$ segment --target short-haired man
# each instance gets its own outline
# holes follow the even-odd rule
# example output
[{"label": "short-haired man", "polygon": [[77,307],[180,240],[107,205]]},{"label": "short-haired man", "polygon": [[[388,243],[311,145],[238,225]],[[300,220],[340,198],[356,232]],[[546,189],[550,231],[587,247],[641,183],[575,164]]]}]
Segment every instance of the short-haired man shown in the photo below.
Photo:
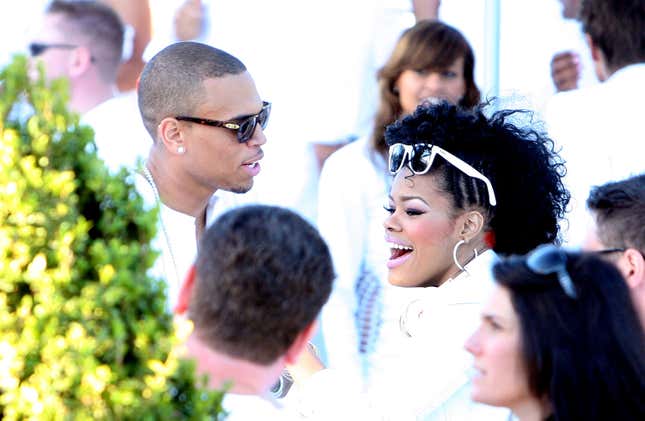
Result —
[{"label": "short-haired man", "polygon": [[615,262],[625,278],[629,286],[642,323],[645,329],[645,173],[637,176],[593,188],[587,200],[587,205],[594,221],[589,231],[583,248],[590,250],[595,250],[605,254]]},{"label": "short-haired man", "polygon": [[[70,93],[69,108],[81,115],[81,122],[94,128],[98,155],[115,171],[120,165],[133,166],[139,158],[145,156],[146,150],[141,142],[137,141],[143,134],[143,128],[136,116],[135,96],[116,96],[117,90],[116,83],[118,69],[121,61],[124,35],[124,26],[115,11],[103,3],[91,1],[69,1],[53,0],[46,8],[43,16],[34,29],[29,49],[34,63],[43,63],[46,78],[50,80],[64,78],[68,80]],[[38,66],[33,66],[34,74]]]},{"label": "short-haired man", "polygon": [[229,420],[282,420],[300,418],[286,402],[272,400],[270,390],[287,364],[293,364],[307,345],[315,330],[317,316],[330,294],[334,277],[333,267],[327,246],[315,228],[292,211],[279,207],[256,205],[243,207],[225,213],[207,229],[202,239],[195,270],[191,272],[183,286],[178,307],[179,312],[186,310],[195,328],[187,341],[188,354],[196,359],[198,371],[209,376],[209,386],[219,389],[230,383],[231,387],[224,400],[224,406],[230,413]]},{"label": "short-haired man", "polygon": [[581,5],[580,20],[589,45],[597,76],[603,82],[585,89],[580,89],[555,95],[547,108],[546,119],[550,135],[562,148],[562,155],[567,162],[567,174],[565,181],[572,195],[571,212],[568,217],[569,225],[565,237],[569,245],[580,246],[584,238],[588,218],[585,206],[585,200],[592,186],[629,177],[643,171],[642,146],[645,142],[645,133],[642,129],[643,111],[642,101],[645,96],[645,10],[642,0],[584,0]]},{"label": "short-haired man", "polygon": [[263,158],[262,146],[266,141],[263,130],[269,118],[270,104],[262,101],[251,76],[242,62],[224,51],[197,42],[180,42],[168,46],[155,55],[145,66],[138,85],[138,103],[143,122],[153,141],[146,161],[137,179],[138,189],[147,200],[160,206],[160,246],[163,252],[163,270],[169,286],[169,303],[172,307],[176,298],[176,290],[196,255],[196,240],[214,214],[215,200],[212,195],[219,189],[243,194],[252,188],[254,178],[260,171],[259,160]]}]

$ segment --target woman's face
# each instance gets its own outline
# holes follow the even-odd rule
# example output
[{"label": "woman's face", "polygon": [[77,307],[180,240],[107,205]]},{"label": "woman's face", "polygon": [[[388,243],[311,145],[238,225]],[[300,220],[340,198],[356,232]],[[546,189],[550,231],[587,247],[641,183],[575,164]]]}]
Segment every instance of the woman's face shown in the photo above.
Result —
[{"label": "woman's face", "polygon": [[386,240],[391,248],[391,256],[387,263],[389,271],[388,279],[391,284],[404,287],[439,286],[458,271],[452,257],[453,246],[459,241],[455,211],[449,198],[445,192],[440,191],[433,175],[412,175],[408,168],[404,168],[395,177],[391,190],[387,210],[390,214],[384,222]]},{"label": "woman's face", "polygon": [[466,342],[465,347],[474,357],[474,368],[475,374],[472,380],[471,398],[475,401],[490,405],[508,407],[512,409],[523,405],[529,401],[537,401],[530,392],[521,346],[521,329],[518,317],[512,305],[509,290],[497,285],[488,301],[483,306],[480,326]]},{"label": "woman's face", "polygon": [[404,114],[411,114],[417,107],[421,103],[426,100],[432,101],[441,100],[446,100],[453,104],[457,104],[462,99],[466,92],[466,83],[464,77],[464,58],[460,57],[452,63],[452,65],[442,71],[416,70],[408,69],[403,71],[395,82],[395,86],[399,93],[399,99],[400,105]]}]

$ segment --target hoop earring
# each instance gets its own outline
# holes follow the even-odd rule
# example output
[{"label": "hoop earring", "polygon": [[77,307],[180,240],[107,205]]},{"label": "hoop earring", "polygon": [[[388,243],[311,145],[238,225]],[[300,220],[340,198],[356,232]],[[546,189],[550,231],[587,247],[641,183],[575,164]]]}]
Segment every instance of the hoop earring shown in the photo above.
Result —
[{"label": "hoop earring", "polygon": [[458,249],[461,245],[466,244],[466,241],[463,239],[456,243],[456,244],[453,249],[453,260],[456,266],[462,271],[467,273],[466,269],[460,264],[457,258],[457,253]]}]

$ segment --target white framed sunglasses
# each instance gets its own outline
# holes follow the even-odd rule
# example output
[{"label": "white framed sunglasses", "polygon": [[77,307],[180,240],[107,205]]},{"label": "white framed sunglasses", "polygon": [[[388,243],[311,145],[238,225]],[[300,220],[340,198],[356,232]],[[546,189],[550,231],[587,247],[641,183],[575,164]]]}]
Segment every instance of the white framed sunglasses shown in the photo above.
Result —
[{"label": "white framed sunglasses", "polygon": [[470,165],[456,156],[435,145],[422,143],[410,145],[397,143],[390,146],[389,150],[388,169],[391,174],[396,174],[406,165],[416,175],[422,175],[428,172],[432,166],[436,155],[440,155],[444,159],[465,174],[476,179],[483,181],[487,188],[489,202],[491,206],[496,206],[496,197],[491,183],[489,179]]}]

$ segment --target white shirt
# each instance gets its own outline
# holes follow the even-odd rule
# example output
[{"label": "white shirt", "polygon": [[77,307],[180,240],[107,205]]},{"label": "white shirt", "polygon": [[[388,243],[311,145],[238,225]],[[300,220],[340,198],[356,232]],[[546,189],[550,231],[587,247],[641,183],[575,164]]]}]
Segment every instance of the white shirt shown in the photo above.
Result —
[{"label": "white shirt", "polygon": [[121,167],[136,168],[139,159],[143,160],[147,156],[152,144],[152,139],[143,125],[138,108],[136,92],[132,91],[109,99],[96,106],[82,115],[81,123],[92,127],[95,133],[94,140],[96,145],[99,158],[103,159],[112,173]]},{"label": "white shirt", "polygon": [[[382,297],[385,289],[387,271],[386,262],[389,256],[389,249],[384,239],[383,223],[387,215],[383,208],[386,203],[391,177],[386,171],[384,159],[376,155],[376,165],[371,159],[368,143],[369,139],[364,137],[346,146],[331,155],[325,163],[320,177],[319,194],[318,229],[329,246],[337,277],[329,300],[322,310],[322,328],[329,365],[359,379],[367,379],[371,348],[366,354],[360,354],[358,349],[359,339],[354,314],[365,307],[357,308],[358,301],[356,288],[360,278],[365,275],[382,285],[378,297]],[[368,335],[378,334],[377,320],[367,320],[362,324],[371,331]],[[370,315],[363,312],[357,317],[363,320]],[[374,306],[383,305],[379,300]]]},{"label": "white shirt", "polygon": [[547,109],[546,118],[547,127],[550,135],[562,150],[561,155],[566,161],[567,172],[565,182],[572,195],[568,224],[564,225],[565,238],[570,246],[581,246],[590,218],[586,208],[586,200],[592,187],[645,172],[645,131],[643,127],[645,88],[645,62],[624,67],[616,72],[604,83],[575,91],[560,93],[551,100]]},{"label": "white shirt", "polygon": [[[144,200],[144,207],[149,210],[159,207],[157,234],[152,244],[155,250],[160,250],[161,254],[151,269],[151,275],[162,278],[167,284],[168,308],[171,312],[177,301],[179,290],[190,267],[195,261],[197,254],[197,247],[195,217],[179,212],[158,201],[153,188],[141,171],[135,171],[134,183],[137,190]],[[209,200],[206,212],[207,227],[213,223],[217,218],[230,209],[255,202],[255,196],[249,193],[239,194],[217,190]]]},{"label": "white shirt", "polygon": [[372,377],[367,391],[349,390],[347,384],[352,384],[351,379],[345,382],[338,370],[324,370],[309,380],[309,400],[312,407],[332,404],[338,394],[357,413],[363,410],[366,415],[355,419],[408,420],[508,420],[509,409],[492,407],[472,402],[470,398],[468,374],[472,366],[472,358],[464,349],[464,342],[478,325],[481,305],[489,293],[493,285],[490,267],[495,257],[494,251],[487,251],[465,266],[469,274],[463,273],[454,279],[437,288],[398,288],[403,295],[388,295],[393,299],[386,308],[384,324],[388,324],[388,334],[381,337],[389,343],[378,348],[373,358]]}]

